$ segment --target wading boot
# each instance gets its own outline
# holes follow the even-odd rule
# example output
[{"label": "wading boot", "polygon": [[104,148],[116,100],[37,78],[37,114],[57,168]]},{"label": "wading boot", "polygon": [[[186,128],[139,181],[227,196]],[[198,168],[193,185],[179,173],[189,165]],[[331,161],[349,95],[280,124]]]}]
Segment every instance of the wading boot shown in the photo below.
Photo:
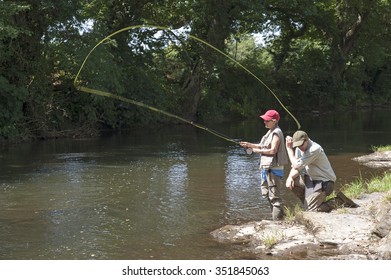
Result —
[{"label": "wading boot", "polygon": [[342,192],[338,192],[336,195],[336,196],[335,200],[338,205],[341,206],[349,208],[356,208],[360,206],[354,202],[343,194]]},{"label": "wading boot", "polygon": [[282,207],[280,206],[273,206],[272,211],[272,218],[274,221],[283,220],[284,216],[284,212]]}]

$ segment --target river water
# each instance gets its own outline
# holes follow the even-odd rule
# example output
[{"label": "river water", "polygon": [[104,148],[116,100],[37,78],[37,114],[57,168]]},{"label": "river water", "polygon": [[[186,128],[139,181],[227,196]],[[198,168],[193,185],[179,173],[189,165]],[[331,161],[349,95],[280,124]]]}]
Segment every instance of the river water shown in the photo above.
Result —
[{"label": "river water", "polygon": [[[248,155],[238,146],[199,129],[186,125],[175,125],[170,127],[137,129],[93,139],[74,139],[50,140],[4,147],[0,147],[0,259],[213,259],[226,259],[245,258],[239,247],[218,244],[212,240],[209,233],[213,230],[227,224],[237,224],[253,220],[270,219],[270,208],[260,196],[257,155]],[[326,151],[338,177],[338,188],[358,178],[367,179],[383,171],[363,167],[352,161],[353,157],[370,153],[372,146],[391,144],[390,111],[360,112],[340,115],[312,116],[301,119],[302,127],[309,133],[311,138],[322,145]],[[262,121],[257,119],[253,121],[216,125],[212,128],[232,137],[257,142],[266,131]],[[281,128],[290,136],[297,126],[287,116],[280,123]],[[289,207],[297,202],[290,192],[284,191],[284,200]]]}]

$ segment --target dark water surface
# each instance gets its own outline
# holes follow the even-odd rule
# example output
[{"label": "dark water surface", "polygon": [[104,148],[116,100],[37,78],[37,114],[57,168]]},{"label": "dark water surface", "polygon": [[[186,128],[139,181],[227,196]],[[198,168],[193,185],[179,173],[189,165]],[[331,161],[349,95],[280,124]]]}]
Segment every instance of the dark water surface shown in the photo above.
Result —
[{"label": "dark water surface", "polygon": [[[243,258],[239,248],[217,244],[210,237],[209,232],[223,225],[270,218],[269,205],[260,197],[257,155],[247,156],[239,146],[187,125],[180,125],[165,128],[141,129],[94,139],[72,140],[52,140],[0,148],[0,259],[222,259]],[[371,146],[391,144],[390,111],[378,111],[303,118],[302,128],[308,131],[311,138],[321,144],[328,154],[337,175],[339,187],[358,178],[368,178],[380,174],[381,170],[370,169],[351,161],[353,157],[370,153]],[[213,128],[234,138],[240,138],[250,141],[258,141],[266,131],[261,120],[252,122],[218,125]],[[292,134],[296,125],[288,119],[281,121],[281,129]],[[284,190],[284,197],[287,205],[293,205],[297,202],[292,195]]]}]

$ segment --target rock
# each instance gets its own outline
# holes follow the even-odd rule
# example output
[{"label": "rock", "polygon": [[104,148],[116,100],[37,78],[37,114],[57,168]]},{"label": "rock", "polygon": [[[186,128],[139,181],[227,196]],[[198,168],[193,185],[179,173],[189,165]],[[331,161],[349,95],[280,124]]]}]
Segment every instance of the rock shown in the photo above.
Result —
[{"label": "rock", "polygon": [[218,242],[223,243],[231,243],[235,244],[239,243],[249,243],[253,235],[263,227],[264,221],[259,222],[252,222],[242,225],[227,225],[210,233]]},{"label": "rock", "polygon": [[391,234],[389,234],[379,242],[377,247],[376,249],[377,251],[380,255],[382,259],[391,259]]},{"label": "rock", "polygon": [[297,249],[299,247],[301,248],[306,246],[310,246],[317,243],[317,242],[313,235],[308,232],[303,226],[298,225],[294,225],[287,223],[277,223],[273,221],[264,221],[264,227],[259,231],[254,234],[251,239],[250,244],[252,250],[255,254],[280,255],[285,255],[292,252],[293,248]]},{"label": "rock", "polygon": [[377,222],[373,231],[373,234],[375,234],[381,238],[385,237],[390,234],[391,228],[391,207],[390,205],[386,205],[385,207],[384,205],[384,211],[381,211],[384,213],[380,213],[380,217]]},{"label": "rock", "polygon": [[243,244],[248,252],[260,259],[350,259],[391,259],[391,203],[384,200],[385,193],[372,193],[354,201],[361,206],[357,208],[343,208],[335,210],[329,213],[303,212],[298,216],[300,222],[276,221],[265,220],[252,222],[241,225],[228,225],[216,230],[211,233],[215,240],[219,242],[237,244]]},{"label": "rock", "polygon": [[353,160],[354,160],[366,166],[373,168],[391,168],[391,151],[386,151],[382,152],[375,152],[371,154],[353,158]]},{"label": "rock", "polygon": [[338,210],[330,213],[312,212],[304,212],[303,214],[304,218],[310,221],[314,226],[313,234],[320,243],[331,244],[335,244],[335,245],[359,241],[366,242],[371,239],[371,231],[374,226],[373,218],[363,215],[354,213],[354,211],[350,211],[345,213],[339,213]]}]

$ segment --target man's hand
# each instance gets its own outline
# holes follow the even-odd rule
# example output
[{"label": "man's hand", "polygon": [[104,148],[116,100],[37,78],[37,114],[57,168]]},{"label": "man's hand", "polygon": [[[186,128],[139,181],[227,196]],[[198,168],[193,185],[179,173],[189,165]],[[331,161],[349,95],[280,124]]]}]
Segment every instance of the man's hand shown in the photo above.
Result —
[{"label": "man's hand", "polygon": [[251,143],[248,142],[243,141],[239,142],[240,145],[245,148],[249,148],[249,144]]},{"label": "man's hand", "polygon": [[286,187],[290,189],[291,191],[294,187],[294,180],[290,175],[286,180]]},{"label": "man's hand", "polygon": [[293,149],[293,141],[291,136],[287,136],[286,139],[286,148],[289,149]]}]

